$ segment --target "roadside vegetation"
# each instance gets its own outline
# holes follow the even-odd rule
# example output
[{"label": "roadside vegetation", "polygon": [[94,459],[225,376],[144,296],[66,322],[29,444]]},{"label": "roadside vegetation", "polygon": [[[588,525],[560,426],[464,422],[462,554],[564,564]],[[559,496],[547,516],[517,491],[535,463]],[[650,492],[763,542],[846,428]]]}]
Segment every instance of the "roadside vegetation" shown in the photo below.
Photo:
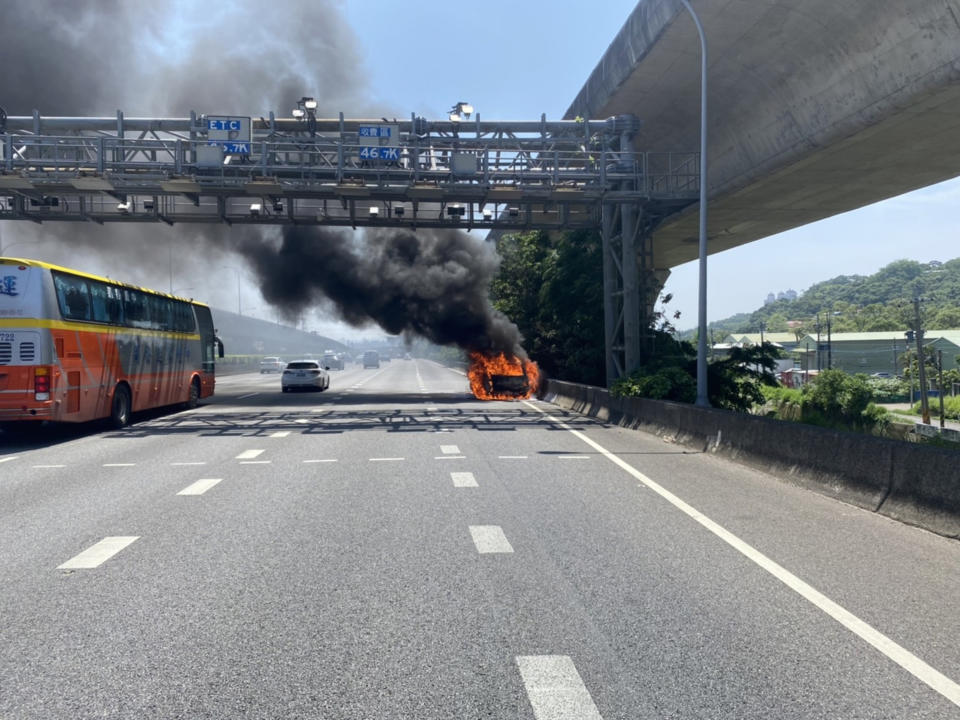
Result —
[{"label": "roadside vegetation", "polygon": [[[601,238],[597,232],[583,231],[552,234],[538,231],[502,236],[496,241],[502,266],[490,289],[494,305],[519,326],[528,353],[538,362],[545,375],[560,380],[602,387],[606,385],[604,335]],[[799,390],[779,386],[774,373],[779,349],[767,342],[762,346],[732,347],[727,355],[708,362],[708,389],[711,406],[829,428],[905,437],[913,421],[888,412],[880,403],[908,403],[917,360],[905,357],[905,379],[867,377],[828,369]],[[696,396],[696,348],[689,340],[679,339],[672,323],[678,318],[662,309],[651,320],[642,349],[641,366],[609,388],[613,396],[638,397],[692,403]],[[875,293],[884,298],[901,297],[905,283],[924,275],[930,267],[903,260],[888,266],[872,277],[839,278],[807,290],[815,305],[861,302]],[[891,301],[886,311],[874,309],[844,318],[854,330],[894,329],[902,327],[900,308]],[[960,259],[942,265],[941,291],[960,290]],[[960,316],[945,302],[936,315],[945,325],[960,326]],[[948,400],[945,415],[960,418],[960,397]],[[670,297],[663,297],[660,308],[668,307]],[[945,374],[945,383],[959,380]]]},{"label": "roadside vegetation", "polygon": [[[928,330],[946,330],[960,327],[960,309],[956,300],[960,295],[960,257],[946,262],[922,263],[910,260],[895,261],[869,276],[841,276],[815,284],[795,299],[780,299],[765,305],[752,313],[743,313],[710,323],[710,330],[716,335],[755,333],[762,325],[767,332],[794,332],[798,338],[816,331],[817,316],[822,313],[831,317],[832,333],[853,332],[904,331],[912,327],[912,308],[907,301],[918,295],[924,296],[924,327]],[[803,319],[802,323],[788,325],[788,321]]]}]

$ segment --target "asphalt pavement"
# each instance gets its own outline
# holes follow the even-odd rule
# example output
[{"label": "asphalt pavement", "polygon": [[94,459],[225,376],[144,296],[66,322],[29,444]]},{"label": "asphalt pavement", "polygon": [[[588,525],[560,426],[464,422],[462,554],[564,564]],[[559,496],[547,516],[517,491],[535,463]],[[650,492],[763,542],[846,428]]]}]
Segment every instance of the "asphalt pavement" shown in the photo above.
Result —
[{"label": "asphalt pavement", "polygon": [[960,544],[794,487],[782,479],[640,433],[561,411],[541,401],[481,402],[469,395],[464,375],[426,360],[395,360],[376,369],[335,370],[327,392],[282,394],[276,374],[220,377],[215,397],[193,410],[140,416],[129,429],[63,428],[0,442],[0,718],[519,718],[524,720],[674,718],[960,718]]}]

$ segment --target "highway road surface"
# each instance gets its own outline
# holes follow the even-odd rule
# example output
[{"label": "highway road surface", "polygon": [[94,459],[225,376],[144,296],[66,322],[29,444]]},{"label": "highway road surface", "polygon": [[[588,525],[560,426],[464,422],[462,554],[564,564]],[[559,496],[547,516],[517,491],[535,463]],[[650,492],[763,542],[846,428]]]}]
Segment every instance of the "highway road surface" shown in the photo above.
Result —
[{"label": "highway road surface", "polygon": [[330,391],[282,395],[278,377],[253,374],[220,378],[216,397],[195,410],[143,417],[123,432],[86,427],[0,441],[0,720],[102,718],[559,719],[748,718],[937,719],[960,717],[960,544],[785,484],[778,478],[644,435],[566,413],[541,401],[484,403],[470,397],[464,375],[425,360],[396,360],[377,369],[333,371]]}]

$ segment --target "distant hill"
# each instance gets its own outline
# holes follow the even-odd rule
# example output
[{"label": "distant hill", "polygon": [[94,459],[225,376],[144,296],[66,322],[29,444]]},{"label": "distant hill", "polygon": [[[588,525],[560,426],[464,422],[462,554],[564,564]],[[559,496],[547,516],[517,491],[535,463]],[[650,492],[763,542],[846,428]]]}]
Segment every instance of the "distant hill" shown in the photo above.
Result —
[{"label": "distant hill", "polygon": [[[921,304],[923,326],[928,329],[960,329],[960,257],[946,262],[919,263],[908,259],[892,262],[871,276],[840,276],[813,285],[794,300],[781,299],[763,306],[752,313],[742,313],[709,324],[716,341],[728,333],[757,333],[762,323],[766,332],[815,332],[818,313],[822,323],[829,316],[833,332],[854,332],[906,330],[914,324],[912,298],[919,296],[927,299]],[[691,336],[695,331],[685,331],[681,336]]]}]

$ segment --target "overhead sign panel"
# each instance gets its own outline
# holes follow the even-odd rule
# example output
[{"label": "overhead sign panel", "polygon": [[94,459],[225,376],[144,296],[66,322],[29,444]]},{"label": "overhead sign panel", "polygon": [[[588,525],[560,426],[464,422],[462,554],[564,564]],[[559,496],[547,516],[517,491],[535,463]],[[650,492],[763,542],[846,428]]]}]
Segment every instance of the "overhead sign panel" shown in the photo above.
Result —
[{"label": "overhead sign panel", "polygon": [[242,155],[250,153],[252,134],[250,117],[230,116],[211,116],[205,118],[208,145],[222,147],[224,154],[233,154]]},{"label": "overhead sign panel", "polygon": [[399,153],[400,149],[396,147],[361,147],[359,153],[359,157],[363,159],[376,159],[392,161],[399,161]]},{"label": "overhead sign panel", "polygon": [[373,160],[379,160],[393,162],[398,162],[400,158],[400,148],[394,146],[399,144],[399,125],[370,125],[368,126],[359,126],[357,131],[360,148],[358,154],[359,158],[366,161]]}]

